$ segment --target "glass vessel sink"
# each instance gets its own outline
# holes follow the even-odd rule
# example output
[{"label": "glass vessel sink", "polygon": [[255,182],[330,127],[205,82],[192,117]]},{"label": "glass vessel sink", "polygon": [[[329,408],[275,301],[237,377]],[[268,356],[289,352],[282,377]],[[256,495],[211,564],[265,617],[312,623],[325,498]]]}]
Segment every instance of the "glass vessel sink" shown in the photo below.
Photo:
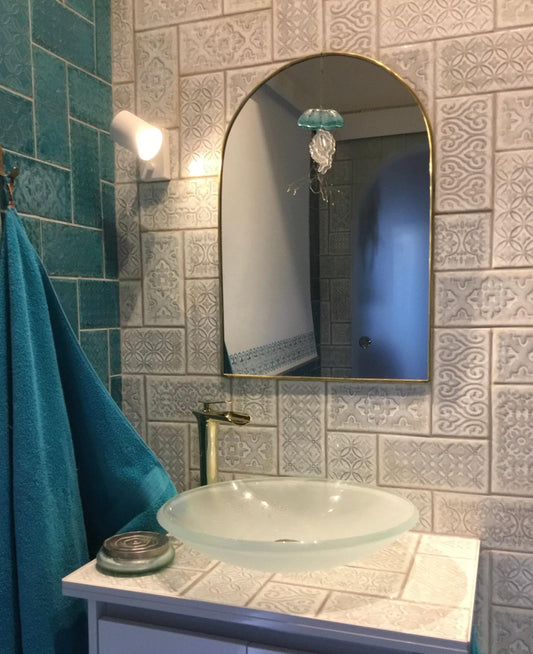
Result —
[{"label": "glass vessel sink", "polygon": [[343,481],[300,478],[272,478],[223,482],[204,486],[187,491],[172,498],[161,507],[157,515],[158,521],[168,532],[189,545],[213,558],[244,567],[276,572],[289,572],[324,569],[352,562],[381,548],[415,525],[418,519],[418,511],[410,501],[388,492]]}]

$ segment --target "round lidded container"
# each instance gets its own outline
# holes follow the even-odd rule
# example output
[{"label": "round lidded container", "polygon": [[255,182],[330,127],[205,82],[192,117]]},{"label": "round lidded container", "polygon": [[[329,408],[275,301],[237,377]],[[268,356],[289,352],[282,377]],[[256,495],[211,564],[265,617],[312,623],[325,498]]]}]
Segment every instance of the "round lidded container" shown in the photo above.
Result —
[{"label": "round lidded container", "polygon": [[133,531],[114,535],[105,540],[96,557],[96,563],[99,570],[106,573],[132,575],[130,574],[144,574],[158,570],[172,562],[175,552],[167,535],[158,532],[138,531]]}]

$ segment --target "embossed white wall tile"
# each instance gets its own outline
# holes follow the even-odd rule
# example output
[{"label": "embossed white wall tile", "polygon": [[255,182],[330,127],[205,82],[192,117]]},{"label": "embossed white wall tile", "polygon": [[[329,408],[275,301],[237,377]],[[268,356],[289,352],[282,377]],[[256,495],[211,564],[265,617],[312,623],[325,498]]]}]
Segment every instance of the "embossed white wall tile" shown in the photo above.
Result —
[{"label": "embossed white wall tile", "polygon": [[197,179],[173,180],[168,183],[150,183],[139,185],[140,202],[140,218],[142,228],[146,230],[158,230],[209,227],[217,226],[218,206],[218,183],[216,178],[206,177]]},{"label": "embossed white wall tile", "polygon": [[348,564],[349,567],[366,568],[383,571],[392,571],[396,572],[407,573],[412,563],[414,553],[417,547],[420,536],[410,531],[403,534],[393,542],[374,553],[361,559],[354,561],[353,564]]},{"label": "embossed white wall tile", "polygon": [[184,236],[185,256],[185,274],[187,278],[194,278],[217,277],[219,272],[218,265],[218,230],[214,229],[207,229],[205,230],[196,230],[186,231]]},{"label": "embossed white wall tile", "polygon": [[248,569],[221,562],[216,567],[184,593],[185,598],[231,605],[242,605],[249,601],[265,583],[272,574]]},{"label": "embossed white wall tile", "polygon": [[136,33],[135,40],[136,82],[136,107],[138,115],[149,122],[161,127],[177,127],[179,123],[178,108],[178,43],[176,27],[166,27],[159,29]]},{"label": "embossed white wall tile", "polygon": [[525,91],[516,91],[497,93],[496,98],[497,102],[496,109],[496,149],[501,150],[510,150],[533,147],[533,132],[530,127],[533,120],[533,91],[527,90]]},{"label": "embossed white wall tile", "polygon": [[120,279],[141,279],[141,251],[139,227],[139,219],[138,196],[136,184],[115,184],[115,218],[117,230],[117,250]]},{"label": "embossed white wall tile", "polygon": [[469,495],[458,493],[439,493],[434,494],[434,521],[435,533],[481,538],[484,548],[490,548],[514,551],[533,551],[533,499],[480,495]]},{"label": "embossed white wall tile", "polygon": [[474,604],[473,627],[476,631],[477,638],[480,651],[488,653],[490,650],[490,618],[491,596],[491,552],[487,551],[481,551],[478,560],[478,571],[476,583],[476,595]]},{"label": "embossed white wall tile", "polygon": [[142,234],[143,290],[144,325],[177,326],[184,326],[185,318],[184,287],[183,252],[183,234],[179,232],[147,232]]},{"label": "embossed white wall tile", "polygon": [[271,6],[271,0],[223,0],[223,4],[224,14],[228,14],[263,9],[267,8]]},{"label": "embossed white wall tile", "polygon": [[413,529],[419,532],[432,532],[433,520],[432,492],[427,490],[404,489],[387,487],[387,491],[397,494],[410,500],[415,505],[419,512],[419,519],[417,524]]},{"label": "embossed white wall tile", "polygon": [[180,57],[180,75],[187,75],[223,69],[228,67],[249,66],[269,62],[272,57],[272,44],[271,11],[260,11],[234,15],[207,21],[183,24],[179,29]]},{"label": "embossed white wall tile", "polygon": [[529,610],[511,609],[500,607],[493,607],[492,613],[491,648],[491,654],[510,654],[516,652],[522,654],[533,654],[533,611]]},{"label": "embossed white wall tile", "polygon": [[533,51],[533,29],[524,29],[506,30],[489,34],[476,35],[463,38],[437,42],[436,81],[437,96],[451,96],[525,88],[533,86],[533,69],[531,62]]},{"label": "embossed white wall tile", "polygon": [[146,439],[146,408],[144,386],[144,377],[140,375],[136,376],[122,375],[122,410],[128,420],[140,436]]},{"label": "embossed white wall tile", "polygon": [[281,613],[289,613],[292,615],[315,616],[327,595],[327,591],[316,588],[311,588],[283,583],[268,582],[251,601],[248,606],[253,608]]},{"label": "embossed white wall tile", "polygon": [[489,388],[490,380],[490,331],[477,329],[457,329],[453,330],[435,329],[433,342],[434,354],[433,359],[434,379],[433,384],[432,433],[453,436],[488,437],[490,414],[489,408],[490,398]]},{"label": "embossed white wall tile", "polygon": [[218,461],[219,469],[228,472],[241,472],[254,474],[271,475],[277,475],[277,431],[275,427],[255,427],[251,424],[235,427],[220,423],[218,449],[219,457]]},{"label": "embossed white wall tile", "polygon": [[327,473],[329,478],[336,479],[350,480],[362,484],[376,484],[377,472],[377,436],[373,434],[361,434],[346,432],[328,432],[326,437],[327,459]]},{"label": "embossed white wall tile", "polygon": [[533,386],[495,386],[493,394],[493,440],[492,463],[492,491],[508,494],[533,496],[533,441],[532,437],[533,415]]},{"label": "embossed white wall tile", "polygon": [[491,208],[492,191],[493,99],[487,94],[478,96],[441,100],[436,102],[436,168],[435,207],[438,212],[457,212],[467,210],[482,210]]},{"label": "embossed white wall tile", "polygon": [[222,12],[222,0],[203,0],[200,2],[197,0],[180,0],[176,2],[169,2],[166,0],[135,0],[135,25],[136,29],[145,29],[170,25],[187,21],[202,19],[220,15]]},{"label": "embossed white wall tile", "polygon": [[350,52],[374,56],[377,52],[377,0],[324,0],[325,22],[325,51],[331,51]]},{"label": "embossed white wall tile", "polygon": [[500,552],[494,551],[492,555],[492,603],[521,608],[533,608],[533,555],[529,554]]},{"label": "embossed white wall tile", "polygon": [[273,0],[274,60],[280,60],[303,56],[323,51],[323,44],[322,3],[318,0]]},{"label": "embossed white wall tile", "polygon": [[121,82],[134,81],[134,47],[133,14],[133,0],[113,0],[110,5],[111,17],[111,48],[112,78],[113,84]]},{"label": "embossed white wall tile", "polygon": [[121,353],[122,357],[122,370],[126,373],[152,373],[183,374],[185,370],[185,333],[183,328],[169,329],[153,329],[123,328],[121,333],[122,339]]},{"label": "embossed white wall tile", "polygon": [[224,95],[224,74],[220,72],[182,78],[180,91],[181,113],[181,177],[209,176],[218,174],[220,162],[220,154],[225,126]]},{"label": "embossed white wall tile", "polygon": [[380,9],[380,42],[382,46],[421,41],[427,41],[476,32],[489,31],[493,28],[494,20],[492,3],[477,2],[476,0],[425,0],[418,2],[412,2],[408,0],[381,0]]},{"label": "embossed white wall tile", "polygon": [[325,427],[324,423],[325,391],[325,384],[320,382],[280,381],[279,386],[279,427],[280,449],[280,474],[300,476],[325,476]]},{"label": "embossed white wall tile", "polygon": [[226,378],[218,377],[211,377],[189,376],[183,377],[158,375],[160,376],[146,376],[147,388],[147,405],[148,417],[150,421],[196,422],[192,410],[201,410],[204,401],[221,401],[226,402],[230,401],[229,383]]},{"label": "embossed white wall tile", "polygon": [[187,341],[187,373],[192,374],[219,374],[221,366],[219,340],[219,286],[218,279],[211,279],[207,280],[187,280],[186,285],[186,296],[187,310],[186,319]]},{"label": "embossed white wall tile", "polygon": [[514,271],[496,271],[453,273],[436,273],[435,298],[435,322],[437,326],[480,326],[523,325],[533,321],[533,277],[528,269]]},{"label": "embossed white wall tile", "polygon": [[151,448],[167,471],[179,492],[185,491],[188,487],[189,453],[189,438],[188,425],[173,423],[156,423],[152,422],[148,424],[148,443]]},{"label": "embossed white wall tile", "polygon": [[493,245],[493,267],[533,266],[533,196],[531,192],[531,180],[533,172],[533,150],[520,150],[522,151],[496,153],[495,160],[495,183]]},{"label": "embossed white wall tile", "polygon": [[481,213],[472,213],[441,215],[435,216],[434,229],[434,257],[433,262],[435,270],[447,270],[481,268],[490,268],[491,250],[492,217],[490,212]]},{"label": "embossed white wall tile", "polygon": [[477,560],[479,553],[479,544],[478,539],[440,536],[437,540],[431,536],[421,535],[417,553],[422,554],[440,556],[457,559],[462,559]]},{"label": "embossed white wall tile", "polygon": [[120,323],[122,328],[142,326],[143,317],[142,306],[142,285],[140,281],[130,281],[122,280],[119,287],[120,303]]},{"label": "embossed white wall tile", "polygon": [[233,378],[231,382],[232,388],[233,408],[238,411],[242,411],[249,414],[253,425],[277,425],[277,385],[276,381],[271,379]]},{"label": "embossed white wall tile", "polygon": [[488,490],[488,443],[463,439],[452,439],[379,435],[379,485],[405,486],[459,491],[484,492]]},{"label": "embossed white wall tile", "polygon": [[133,112],[135,111],[135,85],[132,81],[131,83],[113,83],[112,90],[112,99],[113,115],[123,110],[127,110]]},{"label": "embossed white wall tile", "polygon": [[493,331],[493,381],[503,383],[533,383],[533,329],[518,329],[497,329]]},{"label": "embossed white wall tile", "polygon": [[427,433],[429,429],[429,411],[430,395],[427,385],[385,384],[381,385],[350,383],[335,383],[328,384],[327,411],[327,429],[335,430],[410,433]]},{"label": "embossed white wall tile", "polygon": [[226,71],[226,121],[230,120],[241,103],[263,80],[280,67],[282,63],[278,63]]},{"label": "embossed white wall tile", "polygon": [[496,23],[498,27],[508,27],[521,25],[525,25],[533,23],[533,6],[529,0],[496,0]]},{"label": "embossed white wall tile", "polygon": [[178,128],[168,129],[169,139],[169,148],[170,170],[170,175],[171,179],[177,179],[180,175],[180,132]]}]

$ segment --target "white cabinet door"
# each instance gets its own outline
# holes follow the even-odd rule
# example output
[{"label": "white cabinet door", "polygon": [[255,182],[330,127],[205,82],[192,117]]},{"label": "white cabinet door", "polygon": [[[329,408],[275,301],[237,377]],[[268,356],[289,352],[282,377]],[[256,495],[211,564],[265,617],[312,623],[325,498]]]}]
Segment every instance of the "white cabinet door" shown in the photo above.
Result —
[{"label": "white cabinet door", "polygon": [[164,628],[108,618],[100,618],[98,622],[98,654],[246,654],[246,645],[242,642],[227,640]]}]

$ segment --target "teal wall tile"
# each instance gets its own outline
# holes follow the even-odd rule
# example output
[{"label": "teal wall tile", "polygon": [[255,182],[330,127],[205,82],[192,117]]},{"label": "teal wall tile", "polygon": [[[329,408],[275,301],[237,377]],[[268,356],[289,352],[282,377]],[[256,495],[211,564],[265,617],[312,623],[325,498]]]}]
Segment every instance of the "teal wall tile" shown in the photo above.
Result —
[{"label": "teal wall tile", "polygon": [[122,380],[121,376],[111,377],[110,383],[111,387],[110,393],[112,397],[119,407],[123,406],[122,405]]},{"label": "teal wall tile", "polygon": [[4,148],[30,155],[34,154],[33,109],[33,103],[19,95],[0,89],[0,142]]},{"label": "teal wall tile", "polygon": [[32,0],[32,36],[35,43],[74,64],[90,72],[94,72],[95,68],[94,45],[94,25],[55,0]]},{"label": "teal wall tile", "polygon": [[83,16],[92,21],[94,17],[93,10],[93,0],[65,0],[65,5],[71,8]]},{"label": "teal wall tile", "polygon": [[34,82],[34,92],[37,154],[38,158],[65,166],[69,166],[69,142],[66,74],[66,65],[55,56],[37,47],[33,47]]},{"label": "teal wall tile", "polygon": [[105,278],[118,278],[118,264],[117,241],[117,236],[115,216],[115,198],[114,187],[110,184],[106,183],[102,183],[102,206],[104,249],[105,273]]},{"label": "teal wall tile", "polygon": [[111,41],[111,32],[110,17],[111,13],[110,6],[110,0],[95,0],[95,18],[96,40],[96,74],[104,80],[111,82],[111,53],[109,45]]},{"label": "teal wall tile", "polygon": [[24,216],[20,216],[22,222],[25,229],[27,235],[33,247],[36,251],[40,258],[42,255],[41,224],[40,220]]},{"label": "teal wall tile", "polygon": [[103,262],[101,242],[101,231],[51,222],[43,222],[42,229],[43,255],[43,262],[48,274],[56,276],[83,277],[103,277]]},{"label": "teal wall tile", "polygon": [[73,206],[74,223],[95,227],[101,227],[101,205],[100,194],[99,161],[98,131],[72,120],[70,121]]},{"label": "teal wall tile", "polygon": [[80,304],[80,327],[83,329],[91,329],[107,327],[118,327],[120,322],[119,309],[119,299],[118,282],[112,281],[102,281],[81,279],[79,282]]},{"label": "teal wall tile", "polygon": [[116,375],[121,373],[121,338],[119,329],[109,329],[109,349],[110,371],[110,375]]},{"label": "teal wall tile", "polygon": [[114,144],[108,133],[101,132],[99,133],[100,143],[100,177],[104,180],[110,182],[114,182]]},{"label": "teal wall tile", "polygon": [[111,86],[80,70],[69,67],[68,74],[70,116],[74,118],[105,130],[109,130],[112,117],[112,97]]},{"label": "teal wall tile", "polygon": [[76,335],[77,335],[79,326],[78,321],[78,291],[77,282],[74,280],[64,280],[51,278],[52,284],[64,311]]},{"label": "teal wall tile", "polygon": [[109,375],[108,358],[108,334],[107,330],[98,330],[96,331],[80,331],[80,342],[85,353],[95,371],[104,384],[108,386]]},{"label": "teal wall tile", "polygon": [[32,94],[30,34],[28,4],[27,0],[0,0],[0,83],[4,86],[29,96]]}]

